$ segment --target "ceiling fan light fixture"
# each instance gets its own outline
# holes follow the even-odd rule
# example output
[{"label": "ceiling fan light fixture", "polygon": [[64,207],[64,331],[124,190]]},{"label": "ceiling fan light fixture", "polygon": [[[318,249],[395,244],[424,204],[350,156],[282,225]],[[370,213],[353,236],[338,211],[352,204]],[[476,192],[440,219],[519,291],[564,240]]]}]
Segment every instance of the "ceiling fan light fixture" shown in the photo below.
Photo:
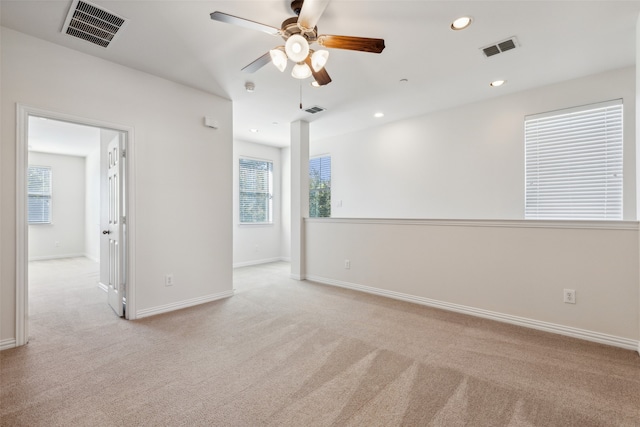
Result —
[{"label": "ceiling fan light fixture", "polygon": [[287,56],[284,51],[284,47],[280,47],[270,50],[270,54],[272,62],[277,68],[280,72],[284,72],[286,68],[288,60]]},{"label": "ceiling fan light fixture", "polygon": [[293,77],[297,79],[305,79],[311,76],[312,74],[310,67],[307,64],[303,63],[298,63],[293,67],[291,75]]},{"label": "ceiling fan light fixture", "polygon": [[319,50],[312,53],[311,62],[313,70],[317,72],[321,70],[326,65],[329,55],[329,51],[325,50]]},{"label": "ceiling fan light fixture", "polygon": [[307,57],[309,53],[309,45],[306,39],[302,36],[298,34],[294,34],[289,37],[286,42],[285,47],[285,51],[288,58],[297,63],[304,61]]}]

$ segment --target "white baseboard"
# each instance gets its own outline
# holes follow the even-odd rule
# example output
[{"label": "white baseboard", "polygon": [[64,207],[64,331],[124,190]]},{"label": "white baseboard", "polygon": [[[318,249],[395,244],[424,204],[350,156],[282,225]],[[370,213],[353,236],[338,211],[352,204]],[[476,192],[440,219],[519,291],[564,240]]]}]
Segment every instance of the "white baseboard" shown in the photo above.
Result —
[{"label": "white baseboard", "polygon": [[395,299],[479,317],[530,328],[600,343],[640,352],[640,341],[572,327],[502,313],[431,299],[357,284],[314,276],[307,276],[307,280],[323,284],[345,288]]},{"label": "white baseboard", "polygon": [[232,290],[227,291],[216,294],[200,297],[173,303],[151,308],[139,310],[136,313],[136,319],[173,311],[221,299],[230,297],[234,295],[234,291]]},{"label": "white baseboard", "polygon": [[13,339],[8,339],[0,340],[0,351],[5,350],[16,347],[16,340],[12,338]]},{"label": "white baseboard", "polygon": [[108,292],[108,286],[105,284],[101,282],[98,282],[98,288],[106,292]]},{"label": "white baseboard", "polygon": [[85,257],[85,254],[81,253],[76,253],[74,254],[65,254],[55,255],[39,256],[29,257],[28,261],[35,261],[50,260],[59,259],[72,258]]},{"label": "white baseboard", "polygon": [[[311,280],[309,277],[307,277],[304,275],[290,274],[290,278],[294,280],[302,281],[306,279]],[[313,280],[316,281],[318,280]],[[323,283],[325,282],[320,282]]]},{"label": "white baseboard", "polygon": [[85,253],[84,256],[85,257],[97,263],[100,263],[100,259],[89,254]]},{"label": "white baseboard", "polygon": [[236,263],[233,264],[233,268],[238,268],[251,266],[265,264],[269,263],[285,261],[287,262],[290,261],[286,258],[280,257],[274,257],[276,258],[272,258],[257,260],[248,261]]}]

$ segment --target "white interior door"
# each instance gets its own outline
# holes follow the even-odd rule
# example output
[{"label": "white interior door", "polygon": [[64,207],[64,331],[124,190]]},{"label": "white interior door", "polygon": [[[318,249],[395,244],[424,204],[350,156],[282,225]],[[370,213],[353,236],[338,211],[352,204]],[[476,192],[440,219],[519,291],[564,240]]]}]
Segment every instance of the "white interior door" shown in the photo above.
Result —
[{"label": "white interior door", "polygon": [[108,224],[106,229],[101,232],[108,240],[108,302],[119,317],[124,315],[125,292],[124,231],[124,226],[123,222],[125,218],[124,211],[123,183],[124,171],[124,158],[123,149],[125,136],[122,132],[118,137],[113,139],[107,146],[108,176]]}]

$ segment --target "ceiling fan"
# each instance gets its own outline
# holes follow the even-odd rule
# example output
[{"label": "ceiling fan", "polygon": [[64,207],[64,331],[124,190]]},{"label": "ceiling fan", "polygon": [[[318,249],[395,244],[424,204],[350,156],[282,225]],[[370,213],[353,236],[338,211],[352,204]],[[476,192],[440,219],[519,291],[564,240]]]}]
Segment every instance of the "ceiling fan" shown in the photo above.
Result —
[{"label": "ceiling fan", "polygon": [[256,22],[217,11],[210,14],[211,19],[260,31],[273,35],[280,36],[285,40],[285,45],[274,48],[243,68],[243,72],[253,73],[271,61],[282,73],[286,68],[289,59],[295,64],[292,71],[292,76],[299,79],[303,79],[313,76],[317,85],[321,86],[330,83],[331,79],[324,67],[330,53],[326,50],[314,50],[310,48],[310,44],[315,43],[327,48],[333,48],[375,53],[381,53],[385,47],[384,39],[320,34],[316,25],[330,0],[293,0],[290,7],[297,16],[286,19],[278,28]]}]

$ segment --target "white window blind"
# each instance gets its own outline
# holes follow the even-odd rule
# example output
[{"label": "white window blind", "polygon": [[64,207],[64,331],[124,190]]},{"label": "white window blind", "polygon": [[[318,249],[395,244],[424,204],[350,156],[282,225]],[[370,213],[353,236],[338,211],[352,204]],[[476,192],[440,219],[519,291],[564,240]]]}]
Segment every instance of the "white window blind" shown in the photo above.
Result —
[{"label": "white window blind", "polygon": [[51,168],[44,166],[29,166],[27,183],[28,189],[28,224],[47,224],[51,223]]},{"label": "white window blind", "polygon": [[552,113],[525,117],[525,160],[526,176],[525,219],[622,220],[623,138],[623,107],[621,99]]},{"label": "white window blind", "polygon": [[312,157],[309,162],[309,180],[310,192],[309,196],[310,210],[310,217],[331,217],[331,156]]},{"label": "white window blind", "polygon": [[239,207],[241,223],[268,223],[272,222],[272,210],[273,162],[249,159],[240,159],[239,193],[240,205]]}]

